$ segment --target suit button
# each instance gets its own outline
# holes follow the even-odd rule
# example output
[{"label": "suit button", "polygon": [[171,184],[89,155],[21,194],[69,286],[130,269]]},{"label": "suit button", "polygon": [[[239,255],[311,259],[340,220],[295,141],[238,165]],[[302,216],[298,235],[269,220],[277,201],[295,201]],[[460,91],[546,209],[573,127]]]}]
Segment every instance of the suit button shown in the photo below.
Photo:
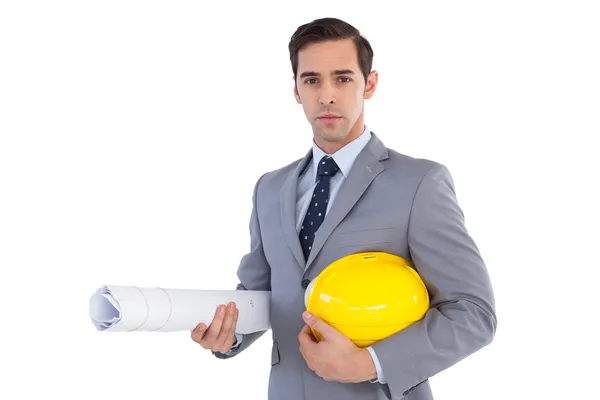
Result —
[{"label": "suit button", "polygon": [[303,279],[302,282],[302,288],[305,289],[309,286],[310,282],[310,280],[308,279]]}]

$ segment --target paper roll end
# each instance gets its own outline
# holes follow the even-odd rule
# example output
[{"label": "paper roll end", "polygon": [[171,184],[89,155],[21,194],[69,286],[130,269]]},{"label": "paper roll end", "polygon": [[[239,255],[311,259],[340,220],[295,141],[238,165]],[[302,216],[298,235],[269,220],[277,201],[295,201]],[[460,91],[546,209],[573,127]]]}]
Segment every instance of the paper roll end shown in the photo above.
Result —
[{"label": "paper roll end", "polygon": [[89,299],[89,315],[94,326],[99,331],[104,331],[109,330],[121,320],[121,311],[117,300],[114,298],[108,285],[102,285]]}]

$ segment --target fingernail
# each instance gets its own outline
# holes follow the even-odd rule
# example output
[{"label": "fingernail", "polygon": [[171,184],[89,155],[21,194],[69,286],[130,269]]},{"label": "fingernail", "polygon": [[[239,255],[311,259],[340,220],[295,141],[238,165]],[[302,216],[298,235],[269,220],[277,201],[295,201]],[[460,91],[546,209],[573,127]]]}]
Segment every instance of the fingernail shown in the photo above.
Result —
[{"label": "fingernail", "polygon": [[309,312],[304,312],[303,314],[303,318],[306,320],[310,319],[311,315]]}]

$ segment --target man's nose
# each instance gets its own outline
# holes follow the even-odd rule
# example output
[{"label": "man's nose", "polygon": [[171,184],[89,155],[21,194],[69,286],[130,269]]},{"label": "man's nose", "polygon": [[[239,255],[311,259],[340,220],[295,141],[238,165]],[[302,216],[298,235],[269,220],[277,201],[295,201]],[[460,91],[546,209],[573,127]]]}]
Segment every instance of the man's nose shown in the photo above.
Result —
[{"label": "man's nose", "polygon": [[328,86],[326,86],[322,88],[319,98],[320,103],[325,105],[326,104],[334,104],[335,102],[335,95],[333,89]]}]

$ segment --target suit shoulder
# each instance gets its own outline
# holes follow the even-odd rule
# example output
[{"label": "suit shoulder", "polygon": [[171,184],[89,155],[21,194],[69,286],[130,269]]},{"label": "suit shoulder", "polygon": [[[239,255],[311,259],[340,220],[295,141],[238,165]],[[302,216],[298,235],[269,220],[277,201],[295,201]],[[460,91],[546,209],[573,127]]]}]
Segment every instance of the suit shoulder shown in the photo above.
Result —
[{"label": "suit shoulder", "polygon": [[388,148],[389,161],[390,161],[392,168],[395,167],[405,171],[412,171],[412,173],[418,176],[424,176],[431,172],[447,172],[448,170],[447,166],[438,161],[426,158],[421,158],[398,152],[396,150]]}]

